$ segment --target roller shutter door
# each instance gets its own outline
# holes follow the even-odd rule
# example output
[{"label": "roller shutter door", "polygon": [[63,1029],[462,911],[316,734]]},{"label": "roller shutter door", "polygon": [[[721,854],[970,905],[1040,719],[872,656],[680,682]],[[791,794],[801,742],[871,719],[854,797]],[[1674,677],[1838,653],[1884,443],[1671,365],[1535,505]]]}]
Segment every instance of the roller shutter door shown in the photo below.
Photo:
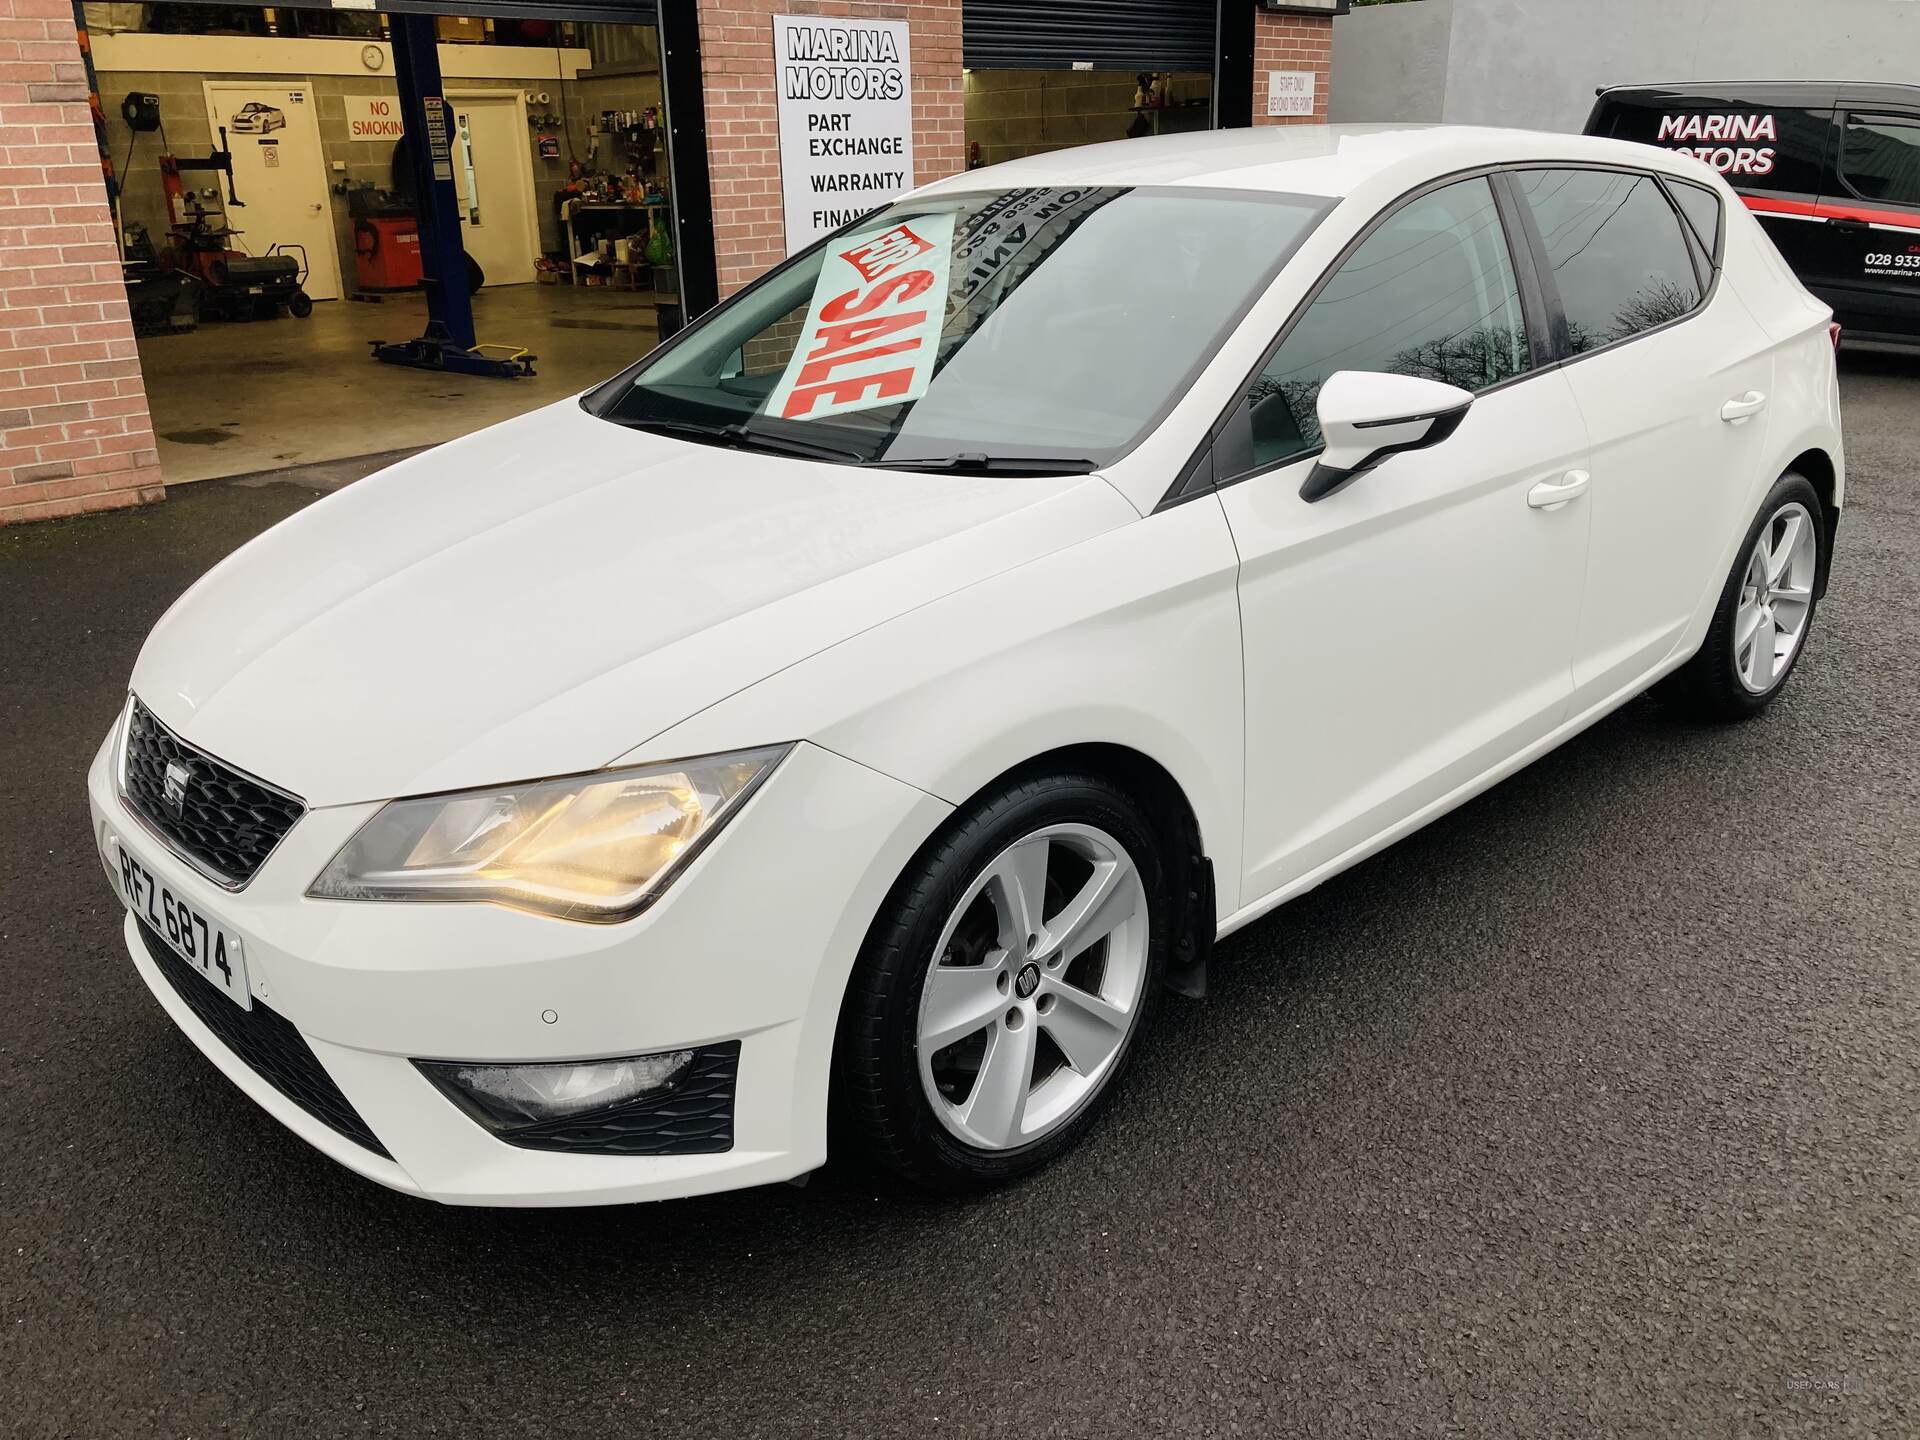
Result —
[{"label": "roller shutter door", "polygon": [[1016,0],[963,0],[963,63],[978,69],[1068,69],[1089,64],[1098,69],[1127,71],[1166,70],[1211,73],[1214,67],[1217,0]]}]

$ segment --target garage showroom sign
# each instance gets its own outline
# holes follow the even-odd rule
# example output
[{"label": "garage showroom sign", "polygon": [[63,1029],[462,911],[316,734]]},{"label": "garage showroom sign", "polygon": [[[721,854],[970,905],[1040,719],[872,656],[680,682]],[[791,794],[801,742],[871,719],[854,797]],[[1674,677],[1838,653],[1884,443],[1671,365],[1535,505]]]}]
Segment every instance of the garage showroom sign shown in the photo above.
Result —
[{"label": "garage showroom sign", "polygon": [[899,21],[776,15],[772,17],[778,87],[778,115],[786,245],[790,254],[905,191],[913,185],[911,86],[908,23]]}]

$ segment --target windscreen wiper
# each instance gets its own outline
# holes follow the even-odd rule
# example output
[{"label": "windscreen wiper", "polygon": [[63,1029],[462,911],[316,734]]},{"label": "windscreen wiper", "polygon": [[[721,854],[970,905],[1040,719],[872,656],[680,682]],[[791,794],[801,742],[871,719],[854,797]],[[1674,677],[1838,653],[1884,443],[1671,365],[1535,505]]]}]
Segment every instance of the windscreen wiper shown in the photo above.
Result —
[{"label": "windscreen wiper", "polygon": [[915,471],[985,474],[1059,475],[1090,473],[1100,468],[1099,463],[1087,457],[1059,456],[991,455],[977,451],[937,457],[881,458],[864,461],[865,467]]},{"label": "windscreen wiper", "polygon": [[738,422],[716,425],[666,419],[629,422],[636,429],[688,438],[700,442],[735,448],[841,463],[864,464],[867,457],[853,450],[749,429]]}]

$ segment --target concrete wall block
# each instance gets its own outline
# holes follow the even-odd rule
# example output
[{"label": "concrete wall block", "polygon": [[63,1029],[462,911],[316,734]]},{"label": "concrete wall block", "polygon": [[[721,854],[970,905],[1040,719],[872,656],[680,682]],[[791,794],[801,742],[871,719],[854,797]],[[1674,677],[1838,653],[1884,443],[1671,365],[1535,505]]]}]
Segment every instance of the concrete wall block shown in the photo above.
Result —
[{"label": "concrete wall block", "polygon": [[1582,129],[1599,87],[1635,83],[1752,78],[1911,81],[1920,62],[1920,5],[1904,0],[1738,0],[1616,0],[1599,7],[1587,0],[1424,0],[1417,4],[1362,7],[1335,22],[1331,111],[1336,119],[1397,122],[1437,120],[1570,132]]}]

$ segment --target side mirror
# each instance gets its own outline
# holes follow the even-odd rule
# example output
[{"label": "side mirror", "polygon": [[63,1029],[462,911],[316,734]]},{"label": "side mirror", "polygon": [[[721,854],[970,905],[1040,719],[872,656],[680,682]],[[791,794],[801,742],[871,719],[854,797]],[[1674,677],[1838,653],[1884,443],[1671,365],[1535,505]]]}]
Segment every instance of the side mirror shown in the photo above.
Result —
[{"label": "side mirror", "polygon": [[1373,372],[1341,371],[1329,377],[1319,390],[1317,412],[1325,443],[1324,452],[1298,493],[1309,503],[1328,497],[1395,454],[1427,448],[1441,443],[1456,431],[1474,400],[1469,392],[1447,384],[1409,376]]}]

